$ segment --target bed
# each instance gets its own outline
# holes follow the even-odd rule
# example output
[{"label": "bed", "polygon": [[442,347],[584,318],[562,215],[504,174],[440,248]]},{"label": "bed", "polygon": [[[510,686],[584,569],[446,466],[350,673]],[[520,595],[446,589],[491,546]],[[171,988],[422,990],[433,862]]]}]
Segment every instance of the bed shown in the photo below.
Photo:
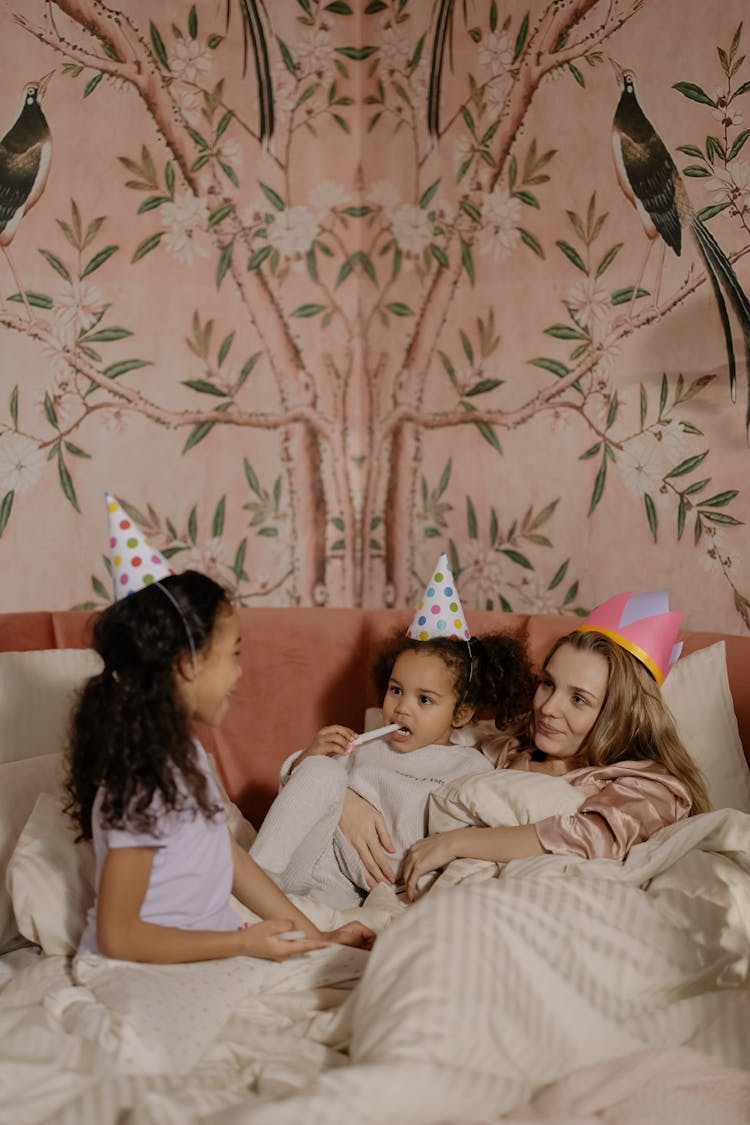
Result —
[{"label": "bed", "polygon": [[[4,876],[0,901],[0,1124],[142,1125],[265,1123],[424,1125],[540,1121],[634,1125],[748,1121],[750,1102],[750,772],[742,745],[750,746],[750,682],[746,682],[750,638],[686,633],[687,652],[665,683],[665,695],[685,740],[706,774],[714,811],[662,831],[620,863],[548,856],[499,866],[466,860],[451,864],[416,905],[407,907],[386,885],[376,888],[358,911],[339,912],[298,899],[319,925],[330,927],[356,915],[379,932],[373,953],[335,948],[279,965],[246,959],[181,966],[149,966],[72,957],[92,890],[91,850],[76,843],[62,813],[60,754],[72,694],[97,663],[86,645],[86,617],[72,614],[0,614],[0,855]],[[366,709],[375,705],[367,679],[368,656],[383,634],[408,623],[397,611],[242,610],[244,685],[223,728],[206,742],[222,785],[230,828],[245,847],[269,802],[280,762],[327,719],[363,726]],[[544,816],[560,779],[534,775],[505,779],[453,782],[431,803],[430,825],[436,831],[466,823],[519,823]],[[576,619],[470,614],[473,631],[504,627],[524,632],[536,657]]]}]

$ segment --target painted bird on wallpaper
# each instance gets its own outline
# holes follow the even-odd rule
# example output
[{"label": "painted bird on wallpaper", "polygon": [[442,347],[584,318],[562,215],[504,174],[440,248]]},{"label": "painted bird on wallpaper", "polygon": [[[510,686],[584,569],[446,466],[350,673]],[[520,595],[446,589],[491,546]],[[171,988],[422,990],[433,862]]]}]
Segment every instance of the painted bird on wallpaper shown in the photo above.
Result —
[{"label": "painted bird on wallpaper", "polygon": [[636,95],[634,73],[611,60],[622,92],[613,120],[612,139],[616,175],[623,192],[636,209],[649,239],[649,249],[634,290],[634,297],[638,292],[651,249],[657,237],[662,239],[662,260],[659,272],[660,281],[663,256],[667,244],[680,256],[685,234],[693,235],[713,290],[723,329],[728,359],[731,397],[736,402],[736,360],[727,300],[737,318],[744,338],[746,375],[749,384],[745,421],[747,441],[750,445],[750,303],[728,258],[690,203],[683,180],[668,150],[639,105]]},{"label": "painted bird on wallpaper", "polygon": [[13,125],[0,142],[0,245],[6,257],[17,288],[23,300],[30,319],[32,315],[26,294],[18,279],[9,248],[22,219],[40,198],[46,186],[52,154],[52,144],[50,130],[40,104],[45,94],[48,83],[54,71],[37,81],[29,82],[24,88],[21,112]]},{"label": "painted bird on wallpaper", "polygon": [[268,144],[274,132],[275,124],[275,116],[273,90],[268,47],[260,10],[264,13],[270,28],[270,21],[264,0],[226,0],[226,26],[229,27],[233,2],[239,7],[242,22],[243,44],[243,75],[247,73],[248,43],[252,48],[257,82],[259,106],[259,138],[264,145]]}]

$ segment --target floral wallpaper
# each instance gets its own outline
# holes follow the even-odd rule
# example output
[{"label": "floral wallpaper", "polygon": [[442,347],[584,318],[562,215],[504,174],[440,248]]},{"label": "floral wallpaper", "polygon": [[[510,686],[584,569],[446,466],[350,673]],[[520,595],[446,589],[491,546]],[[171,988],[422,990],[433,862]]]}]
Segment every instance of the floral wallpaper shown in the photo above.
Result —
[{"label": "floral wallpaper", "polygon": [[750,627],[747,470],[750,345],[750,67],[742,2],[709,6],[693,0],[195,0],[122,0],[116,9],[98,0],[0,0],[0,544],[4,578],[0,610],[100,606],[110,599],[103,490],[110,489],[178,569],[195,565],[220,578],[242,604],[408,606],[423,586],[442,547],[450,552],[465,607],[580,614],[618,589],[669,588],[689,627],[744,632]]}]

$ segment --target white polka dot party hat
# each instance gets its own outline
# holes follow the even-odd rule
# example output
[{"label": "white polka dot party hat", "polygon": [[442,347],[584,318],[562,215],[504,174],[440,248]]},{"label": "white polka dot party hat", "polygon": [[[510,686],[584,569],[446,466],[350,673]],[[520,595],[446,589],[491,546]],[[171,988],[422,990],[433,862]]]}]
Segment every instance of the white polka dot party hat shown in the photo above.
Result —
[{"label": "white polka dot party hat", "polygon": [[451,569],[446,553],[441,552],[436,568],[419,604],[411,624],[407,630],[407,637],[418,640],[426,640],[437,637],[445,637],[457,640],[468,640],[471,634],[466,621],[458,592],[455,586]]},{"label": "white polka dot party hat", "polygon": [[119,600],[174,573],[164,556],[152,546],[110,493],[105,492],[109,526],[109,555],[112,567],[115,600]]}]

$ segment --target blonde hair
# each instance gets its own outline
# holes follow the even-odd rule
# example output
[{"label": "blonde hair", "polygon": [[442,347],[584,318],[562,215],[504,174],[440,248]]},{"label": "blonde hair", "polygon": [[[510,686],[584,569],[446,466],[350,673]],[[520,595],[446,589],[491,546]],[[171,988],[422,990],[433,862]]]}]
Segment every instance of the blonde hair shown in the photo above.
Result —
[{"label": "blonde hair", "polygon": [[602,707],[592,728],[582,743],[580,754],[592,766],[607,766],[623,760],[649,760],[658,762],[688,787],[692,800],[690,815],[709,811],[710,805],[703,776],[678,736],[674,718],[663,700],[658,685],[643,664],[605,635],[590,631],[576,631],[557,640],[544,660],[544,669],[556,651],[566,644],[577,651],[596,653],[604,657],[609,669],[607,688]]}]

